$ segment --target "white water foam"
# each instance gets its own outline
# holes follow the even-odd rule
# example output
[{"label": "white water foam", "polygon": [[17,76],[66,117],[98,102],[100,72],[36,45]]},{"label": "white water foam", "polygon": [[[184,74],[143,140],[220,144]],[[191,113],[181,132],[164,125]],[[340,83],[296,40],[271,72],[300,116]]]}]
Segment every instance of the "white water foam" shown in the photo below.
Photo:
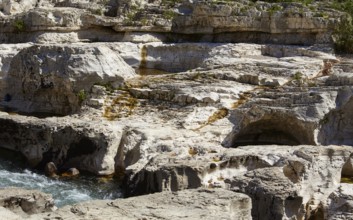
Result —
[{"label": "white water foam", "polygon": [[121,198],[122,196],[118,183],[114,182],[101,183],[93,176],[90,177],[86,176],[72,179],[60,180],[52,179],[40,174],[35,173],[27,169],[23,170],[17,167],[12,163],[8,161],[0,159],[0,188],[9,187],[19,187],[29,189],[36,189],[51,194],[55,200],[56,206],[60,207],[75,203],[95,199],[112,199]]}]

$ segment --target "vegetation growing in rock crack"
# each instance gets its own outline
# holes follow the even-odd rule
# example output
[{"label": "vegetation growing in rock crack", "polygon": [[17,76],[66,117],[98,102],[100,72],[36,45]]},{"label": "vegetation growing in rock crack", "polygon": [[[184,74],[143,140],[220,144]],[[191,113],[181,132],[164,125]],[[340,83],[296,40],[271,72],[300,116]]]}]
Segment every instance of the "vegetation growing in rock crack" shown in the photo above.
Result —
[{"label": "vegetation growing in rock crack", "polygon": [[348,15],[341,18],[341,22],[340,23],[335,30],[333,35],[335,42],[335,49],[337,52],[346,53],[353,53],[353,27],[352,16]]},{"label": "vegetation growing in rock crack", "polygon": [[282,7],[279,5],[273,5],[272,7],[271,5],[271,9],[270,7],[267,12],[268,12],[270,16],[271,16],[278,11],[282,10]]},{"label": "vegetation growing in rock crack", "polygon": [[16,20],[14,23],[14,27],[16,31],[21,32],[25,30],[25,24],[23,20]]},{"label": "vegetation growing in rock crack", "polygon": [[83,89],[81,90],[77,93],[78,101],[79,99],[79,104],[81,104],[87,99],[87,95],[85,90]]},{"label": "vegetation growing in rock crack", "polygon": [[335,43],[335,49],[337,52],[348,53],[353,53],[353,21],[352,23],[353,15],[353,0],[333,0],[335,1],[331,1],[330,6],[335,9],[341,11],[346,12],[346,14],[341,17],[341,20],[339,24],[335,30],[333,35]]}]

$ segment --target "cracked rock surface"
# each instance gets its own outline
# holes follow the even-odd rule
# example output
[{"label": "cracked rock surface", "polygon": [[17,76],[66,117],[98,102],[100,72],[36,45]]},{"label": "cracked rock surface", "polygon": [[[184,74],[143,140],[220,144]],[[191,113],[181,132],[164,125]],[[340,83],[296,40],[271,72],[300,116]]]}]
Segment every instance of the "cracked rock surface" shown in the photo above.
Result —
[{"label": "cracked rock surface", "polygon": [[[173,4],[163,1],[79,1],[67,0],[17,1],[0,1],[0,108],[0,147],[22,155],[29,166],[41,170],[51,161],[60,171],[74,167],[100,176],[115,175],[122,178],[125,195],[131,198],[109,201],[92,201],[65,207],[53,212],[44,208],[38,211],[18,202],[8,210],[0,209],[1,216],[9,215],[15,219],[24,216],[19,207],[32,219],[236,219],[348,219],[352,218],[353,136],[353,60],[351,56],[334,54],[331,35],[332,27],[337,24],[340,12],[320,6],[327,18],[315,16],[316,11],[297,3],[272,4],[263,2],[235,1],[217,4],[212,1],[179,1]],[[277,11],[270,11],[274,7],[282,7]],[[6,189],[0,195],[6,195]]]}]

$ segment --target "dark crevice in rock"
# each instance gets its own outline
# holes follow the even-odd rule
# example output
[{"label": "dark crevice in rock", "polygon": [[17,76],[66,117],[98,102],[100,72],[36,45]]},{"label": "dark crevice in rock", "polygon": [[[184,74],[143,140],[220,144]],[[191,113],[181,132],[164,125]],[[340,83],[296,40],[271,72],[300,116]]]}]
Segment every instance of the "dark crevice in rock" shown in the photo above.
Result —
[{"label": "dark crevice in rock", "polygon": [[277,130],[264,130],[266,131],[261,131],[258,133],[253,133],[241,135],[238,137],[234,143],[234,147],[252,145],[291,145],[289,146],[296,145],[300,145],[300,142],[294,137],[290,134]]},{"label": "dark crevice in rock", "polygon": [[315,33],[282,33],[278,34],[259,32],[223,32],[211,34],[186,34],[180,33],[146,32],[134,31],[128,32],[124,31],[118,32],[114,31],[111,27],[107,27],[91,26],[91,27],[77,31],[76,29],[71,32],[65,31],[55,31],[49,30],[15,33],[0,33],[0,43],[14,43],[37,42],[41,42],[44,34],[51,33],[55,33],[59,35],[70,34],[76,34],[80,42],[127,42],[131,41],[131,36],[149,34],[154,36],[162,42],[169,43],[247,43],[270,44],[279,44],[309,46],[315,44],[317,40]]},{"label": "dark crevice in rock", "polygon": [[[142,170],[134,175],[126,175],[123,186],[125,186],[125,194],[127,197],[147,194],[152,193],[161,192],[166,190],[171,191],[177,191],[185,189],[194,189],[199,187],[202,185],[201,180],[199,176],[199,170],[188,166],[171,166],[164,169],[152,170]],[[133,185],[129,183],[135,183]]]},{"label": "dark crevice in rock", "polygon": [[3,160],[10,161],[16,165],[16,168],[24,168],[28,166],[26,157],[22,154],[22,153],[11,150],[4,148],[0,145],[0,160]]},{"label": "dark crevice in rock", "polygon": [[14,108],[10,108],[5,106],[1,106],[1,102],[0,104],[0,111],[6,112],[10,114],[11,115],[15,115],[30,116],[38,118],[56,117],[64,117],[65,115],[60,114],[56,114],[45,112],[28,112],[18,111],[18,110]]},{"label": "dark crevice in rock", "polygon": [[350,157],[347,162],[346,162],[342,168],[341,175],[341,183],[348,183],[353,184],[353,162],[352,157]]},{"label": "dark crevice in rock", "polygon": [[303,200],[303,198],[301,197],[296,197],[290,196],[286,198],[285,203],[285,213],[287,217],[291,217],[295,216],[299,218],[297,219],[300,219],[300,217],[304,217],[299,215],[304,215],[303,204],[302,206]]},{"label": "dark crevice in rock", "polygon": [[[66,36],[64,35],[71,36],[73,39],[75,35],[80,42],[123,42],[125,33],[123,32],[116,32],[110,27],[106,27],[92,26],[86,29],[76,30],[69,31],[71,30],[39,30],[27,32],[15,33],[17,32],[7,33],[0,33],[0,43],[10,44],[17,43],[35,42],[40,43],[46,39],[46,35],[53,34],[60,36]],[[72,41],[75,42],[74,38]]]},{"label": "dark crevice in rock", "polygon": [[68,159],[76,157],[93,153],[97,148],[96,144],[93,141],[86,137],[82,137],[78,142],[74,143],[71,144],[67,154],[67,157]]},{"label": "dark crevice in rock", "polygon": [[308,220],[320,220],[325,219],[325,212],[323,207],[320,203],[320,206],[315,210],[311,211],[309,216]]},{"label": "dark crevice in rock", "polygon": [[212,34],[186,34],[176,33],[167,35],[167,42],[200,42],[223,43],[258,43],[262,44],[267,43],[275,44],[298,45],[311,45],[315,44],[317,34],[313,33],[281,33],[277,34],[252,31],[226,32],[218,32],[215,30],[216,33]]}]

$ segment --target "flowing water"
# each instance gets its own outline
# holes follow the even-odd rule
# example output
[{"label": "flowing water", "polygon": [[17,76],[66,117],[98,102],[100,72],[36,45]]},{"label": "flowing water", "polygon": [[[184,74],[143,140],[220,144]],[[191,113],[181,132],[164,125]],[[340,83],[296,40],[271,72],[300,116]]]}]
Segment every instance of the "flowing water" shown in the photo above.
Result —
[{"label": "flowing water", "polygon": [[55,200],[56,207],[62,207],[62,206],[84,201],[96,199],[112,199],[121,198],[122,194],[117,181],[111,180],[100,179],[94,176],[82,176],[74,178],[61,179],[57,180],[49,178],[45,176],[27,169],[19,168],[22,167],[4,158],[0,158],[0,188],[9,187],[19,187],[29,189],[36,189],[51,194]]}]

